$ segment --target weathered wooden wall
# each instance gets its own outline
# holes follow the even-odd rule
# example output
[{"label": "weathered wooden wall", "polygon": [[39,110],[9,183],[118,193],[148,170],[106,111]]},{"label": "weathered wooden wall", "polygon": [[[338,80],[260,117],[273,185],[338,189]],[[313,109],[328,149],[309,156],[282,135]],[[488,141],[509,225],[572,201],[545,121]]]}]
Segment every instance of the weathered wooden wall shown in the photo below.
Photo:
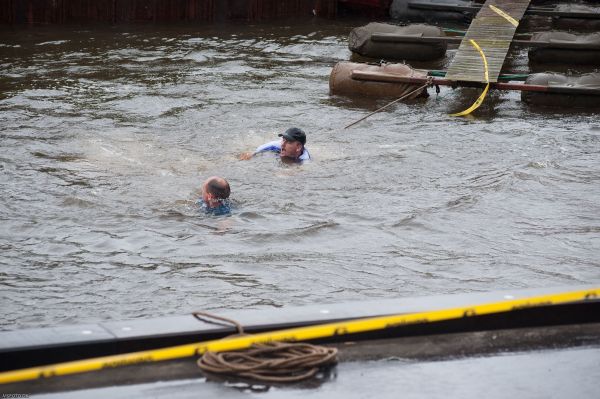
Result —
[{"label": "weathered wooden wall", "polygon": [[0,0],[0,24],[60,24],[93,22],[110,23],[135,22],[163,22],[196,21],[210,22],[216,20],[245,20],[252,21],[286,17],[305,16],[315,14],[331,18],[337,15],[337,0]]}]

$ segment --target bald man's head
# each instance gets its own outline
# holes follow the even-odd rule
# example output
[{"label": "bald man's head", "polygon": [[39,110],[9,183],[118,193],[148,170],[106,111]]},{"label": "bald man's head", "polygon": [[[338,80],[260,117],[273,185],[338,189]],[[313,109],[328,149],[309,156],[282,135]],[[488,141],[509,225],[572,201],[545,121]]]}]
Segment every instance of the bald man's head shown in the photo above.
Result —
[{"label": "bald man's head", "polygon": [[210,199],[221,201],[229,198],[230,194],[230,188],[229,184],[226,180],[218,176],[214,176],[209,178],[204,182],[203,187],[203,193],[205,197],[208,196],[213,197]]}]

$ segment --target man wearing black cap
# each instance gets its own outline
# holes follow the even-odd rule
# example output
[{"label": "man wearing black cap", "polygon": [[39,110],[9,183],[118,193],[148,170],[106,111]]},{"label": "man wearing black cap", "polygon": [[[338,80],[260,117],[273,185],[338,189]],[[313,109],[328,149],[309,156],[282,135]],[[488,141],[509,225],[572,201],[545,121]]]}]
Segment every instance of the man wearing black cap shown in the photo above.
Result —
[{"label": "man wearing black cap", "polygon": [[279,141],[273,141],[260,146],[252,153],[245,153],[240,155],[240,159],[247,160],[257,154],[265,152],[276,152],[285,163],[290,161],[300,163],[311,159],[309,152],[305,147],[306,139],[306,135],[301,129],[294,127],[288,129],[283,133],[278,135],[282,139]]}]

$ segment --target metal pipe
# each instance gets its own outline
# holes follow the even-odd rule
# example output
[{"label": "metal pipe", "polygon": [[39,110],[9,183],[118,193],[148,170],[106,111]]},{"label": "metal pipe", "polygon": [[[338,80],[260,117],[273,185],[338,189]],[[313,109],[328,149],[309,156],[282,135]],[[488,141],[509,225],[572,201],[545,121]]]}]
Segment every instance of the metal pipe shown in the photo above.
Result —
[{"label": "metal pipe", "polygon": [[[452,43],[460,43],[464,39],[461,37],[444,36],[436,37],[428,37],[404,35],[400,35],[389,33],[376,33],[371,35],[371,40],[378,42],[401,43],[437,43],[441,42]],[[600,50],[600,45],[598,44],[567,42],[551,42],[520,40],[512,40],[512,44],[529,47],[544,47],[561,49],[584,50]]]},{"label": "metal pipe", "polygon": [[[509,83],[491,82],[489,87],[501,90],[512,90],[553,93],[558,94],[570,94],[591,95],[600,96],[600,88],[581,88],[562,86],[550,86],[536,85],[517,83]],[[353,71],[351,77],[355,80],[397,83],[425,84],[428,80],[428,78],[409,77],[397,76],[389,74],[384,74],[376,72],[357,71]],[[432,77],[431,84],[443,86],[462,87],[485,87],[486,83],[481,82],[456,81]]]}]

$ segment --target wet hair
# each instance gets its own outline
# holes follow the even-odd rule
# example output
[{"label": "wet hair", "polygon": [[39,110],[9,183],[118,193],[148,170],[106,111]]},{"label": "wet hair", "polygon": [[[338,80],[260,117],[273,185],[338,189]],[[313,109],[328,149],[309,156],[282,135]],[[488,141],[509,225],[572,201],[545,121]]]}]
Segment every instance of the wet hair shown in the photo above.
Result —
[{"label": "wet hair", "polygon": [[230,188],[229,184],[225,179],[218,177],[213,177],[208,181],[206,186],[208,192],[214,196],[219,200],[223,200],[229,198],[230,194]]}]

